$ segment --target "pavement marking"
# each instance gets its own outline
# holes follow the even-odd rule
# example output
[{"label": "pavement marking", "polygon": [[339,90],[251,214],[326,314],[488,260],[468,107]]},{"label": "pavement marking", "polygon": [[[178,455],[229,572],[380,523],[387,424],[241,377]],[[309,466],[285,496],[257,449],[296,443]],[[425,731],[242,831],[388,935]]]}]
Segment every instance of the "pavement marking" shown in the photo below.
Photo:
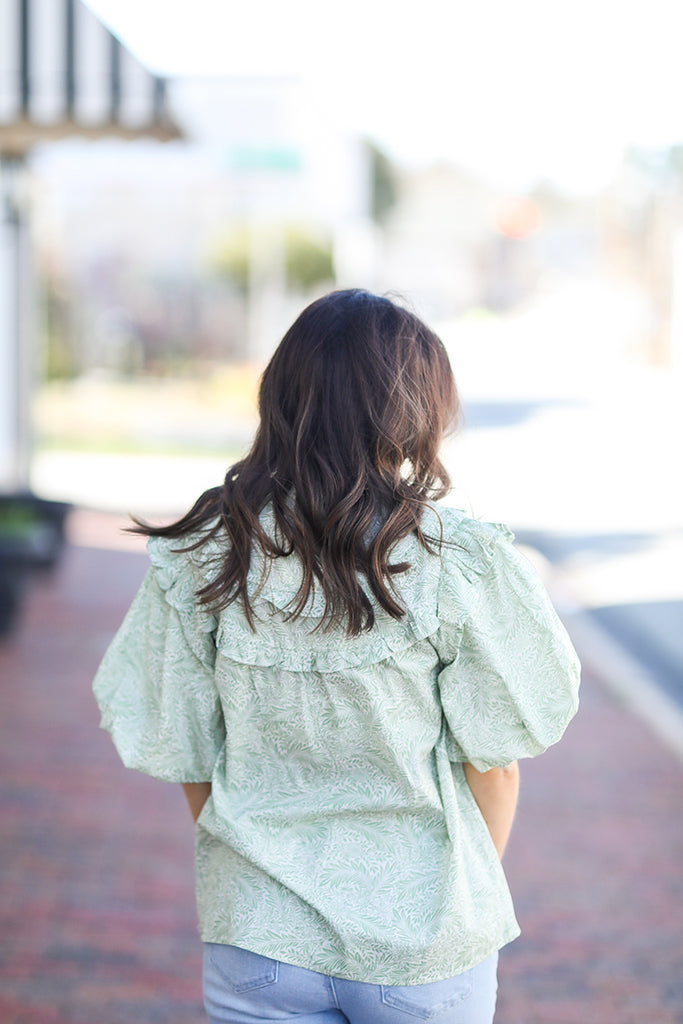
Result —
[{"label": "pavement marking", "polygon": [[567,578],[565,573],[536,550],[520,545],[520,549],[537,568],[555,606],[581,656],[582,664],[626,707],[635,713],[670,750],[683,766],[683,710],[666,694],[653,676],[594,620]]}]

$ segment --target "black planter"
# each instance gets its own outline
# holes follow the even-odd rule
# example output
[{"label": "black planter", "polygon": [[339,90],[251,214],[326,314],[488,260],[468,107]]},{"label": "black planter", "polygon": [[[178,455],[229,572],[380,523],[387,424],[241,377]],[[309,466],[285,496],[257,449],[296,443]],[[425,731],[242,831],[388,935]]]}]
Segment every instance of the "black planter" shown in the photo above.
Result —
[{"label": "black planter", "polygon": [[[66,503],[41,499],[29,492],[0,494],[0,560],[4,555],[12,561],[19,559],[29,562],[34,568],[50,568],[56,564],[64,544],[66,518],[72,506]],[[11,531],[2,525],[11,520],[19,523]]]},{"label": "black planter", "polygon": [[0,637],[8,635],[16,623],[25,589],[26,581],[30,571],[16,565],[9,567],[0,554]]},{"label": "black planter", "polygon": [[51,569],[56,565],[64,545],[64,531],[66,518],[70,509],[68,504],[41,499],[28,492],[10,494],[0,494],[0,636],[8,634],[16,623],[28,578],[37,571]]}]

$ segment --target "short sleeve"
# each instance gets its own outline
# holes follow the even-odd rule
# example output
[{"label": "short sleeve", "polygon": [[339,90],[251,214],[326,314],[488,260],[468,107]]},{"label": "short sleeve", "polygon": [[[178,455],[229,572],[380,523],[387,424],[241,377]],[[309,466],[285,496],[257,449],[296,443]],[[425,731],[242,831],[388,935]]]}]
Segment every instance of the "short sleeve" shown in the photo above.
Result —
[{"label": "short sleeve", "polygon": [[162,565],[159,546],[150,541],[153,566],[148,573],[122,625],[106,653],[94,681],[94,692],[102,714],[101,726],[109,731],[124,765],[162,779],[175,782],[210,781],[216,761],[225,740],[225,728],[220,702],[214,682],[215,645],[213,637],[215,618],[197,606],[194,597],[195,583],[187,572],[185,580],[178,556]]},{"label": "short sleeve", "polygon": [[443,580],[437,648],[443,666],[439,675],[439,691],[446,722],[450,760],[471,763],[479,772],[506,765],[519,758],[536,756],[559,739],[577,710],[580,666],[570,641],[532,565],[513,547],[510,534],[484,523],[476,526],[487,531],[487,563],[465,589],[455,578]]}]

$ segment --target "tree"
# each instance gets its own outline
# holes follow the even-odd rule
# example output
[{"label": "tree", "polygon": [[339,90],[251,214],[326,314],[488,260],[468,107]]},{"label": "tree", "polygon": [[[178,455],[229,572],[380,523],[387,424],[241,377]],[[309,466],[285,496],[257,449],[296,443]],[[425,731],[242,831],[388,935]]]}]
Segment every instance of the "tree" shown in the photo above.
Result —
[{"label": "tree", "polygon": [[[280,250],[287,287],[291,290],[306,292],[318,285],[334,280],[332,246],[325,236],[316,234],[306,227],[295,225],[279,225],[273,224],[265,229],[259,241],[259,247],[266,247],[270,239],[274,250]],[[260,230],[247,225],[240,225],[232,230],[220,244],[213,261],[214,268],[220,275],[229,279],[238,292],[246,294],[253,269],[254,231]]]}]

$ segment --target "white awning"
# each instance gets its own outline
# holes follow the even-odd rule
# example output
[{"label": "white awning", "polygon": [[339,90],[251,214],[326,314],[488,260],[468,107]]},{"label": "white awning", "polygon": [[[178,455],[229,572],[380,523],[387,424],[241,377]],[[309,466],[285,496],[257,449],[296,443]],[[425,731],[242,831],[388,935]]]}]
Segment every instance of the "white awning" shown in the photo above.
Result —
[{"label": "white awning", "polygon": [[4,0],[0,6],[0,155],[22,156],[34,143],[75,135],[94,138],[104,137],[176,139],[181,136],[167,109],[165,80],[150,73],[80,0]]}]

